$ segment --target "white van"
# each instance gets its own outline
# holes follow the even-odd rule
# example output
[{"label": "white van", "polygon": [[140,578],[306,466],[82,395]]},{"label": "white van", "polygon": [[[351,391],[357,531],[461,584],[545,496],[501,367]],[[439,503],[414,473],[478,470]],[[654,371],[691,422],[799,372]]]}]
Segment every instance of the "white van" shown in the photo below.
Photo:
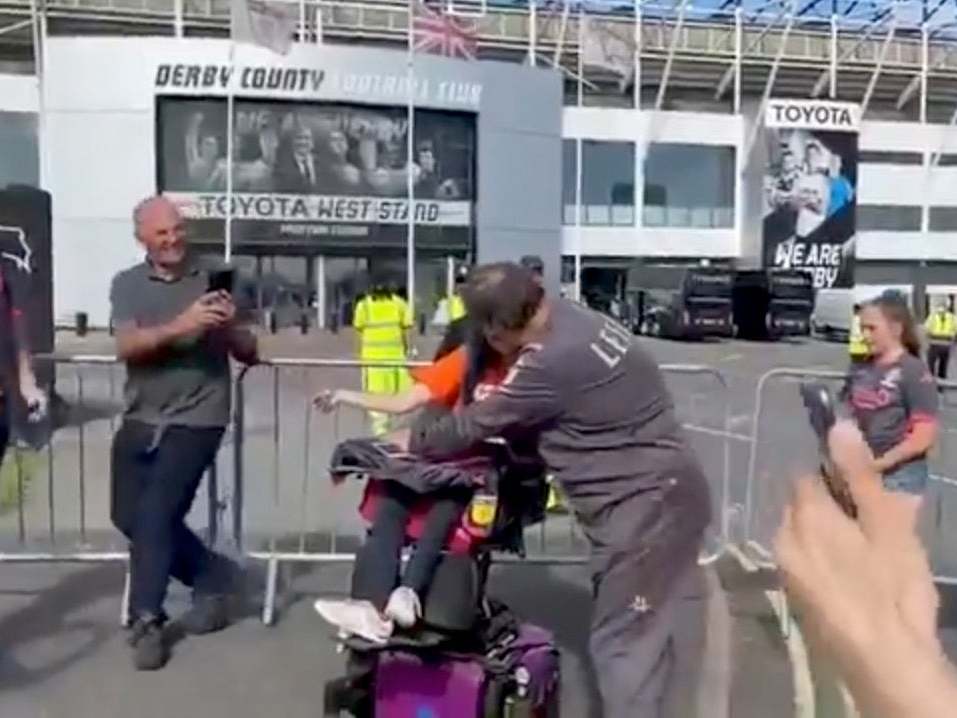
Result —
[{"label": "white van", "polygon": [[812,331],[816,334],[826,336],[837,334],[848,335],[850,332],[855,300],[855,289],[846,289],[819,289],[816,294],[814,310],[811,317],[811,323]]},{"label": "white van", "polygon": [[821,289],[817,291],[814,311],[811,319],[812,331],[817,335],[848,337],[850,332],[854,303],[860,304],[876,298],[886,291],[896,291],[904,295],[909,305],[913,308],[912,285],[878,285],[860,284],[851,289]]}]

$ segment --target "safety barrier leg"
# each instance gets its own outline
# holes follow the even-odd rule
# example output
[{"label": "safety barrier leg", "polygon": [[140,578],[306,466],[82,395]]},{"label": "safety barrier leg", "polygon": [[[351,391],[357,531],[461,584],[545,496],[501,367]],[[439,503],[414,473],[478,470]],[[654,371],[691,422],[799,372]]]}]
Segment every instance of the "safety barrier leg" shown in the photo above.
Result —
[{"label": "safety barrier leg", "polygon": [[782,589],[778,589],[780,596],[780,603],[782,612],[781,625],[782,635],[785,640],[789,639],[791,634],[791,625],[793,618],[790,608],[788,597],[786,592]]},{"label": "safety barrier leg", "polygon": [[273,624],[275,617],[275,607],[278,584],[278,575],[279,561],[275,558],[270,558],[267,563],[267,573],[262,618],[263,624],[269,626]]},{"label": "safety barrier leg", "polygon": [[121,602],[121,619],[120,623],[123,628],[127,628],[131,625],[130,606],[131,582],[131,574],[130,565],[128,562],[125,569],[124,585]]}]

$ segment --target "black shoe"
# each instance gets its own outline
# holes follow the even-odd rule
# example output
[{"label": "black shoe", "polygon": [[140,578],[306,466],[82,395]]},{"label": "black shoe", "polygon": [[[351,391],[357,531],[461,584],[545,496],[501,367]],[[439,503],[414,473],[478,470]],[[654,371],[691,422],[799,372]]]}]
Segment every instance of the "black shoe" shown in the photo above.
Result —
[{"label": "black shoe", "polygon": [[213,594],[194,592],[191,606],[177,622],[185,632],[194,635],[202,635],[222,630],[230,624],[227,595],[221,594]]},{"label": "black shoe", "polygon": [[133,663],[135,668],[140,671],[148,671],[157,670],[165,666],[169,658],[169,650],[164,637],[162,621],[156,617],[144,616],[136,619],[132,625],[128,641],[133,650]]}]

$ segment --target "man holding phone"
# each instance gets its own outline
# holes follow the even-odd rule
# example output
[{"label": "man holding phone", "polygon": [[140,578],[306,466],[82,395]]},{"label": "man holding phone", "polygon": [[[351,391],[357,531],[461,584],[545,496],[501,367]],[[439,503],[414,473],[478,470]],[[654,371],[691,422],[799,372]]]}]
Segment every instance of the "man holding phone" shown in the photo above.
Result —
[{"label": "man holding phone", "polygon": [[130,642],[134,650],[134,664],[139,671],[162,668],[169,656],[162,629],[167,617],[163,607],[170,575],[193,589],[193,605],[180,621],[185,630],[198,635],[226,627],[226,596],[234,571],[228,560],[209,551],[184,522],[206,468],[214,461],[231,412],[230,356],[246,364],[257,361],[256,337],[236,324],[236,308],[231,295],[231,274],[222,270],[206,272],[188,250],[183,220],[177,208],[165,197],[151,197],[138,204],[133,213],[134,234],[146,253],[145,261],[114,276],[110,295],[119,357],[127,363],[126,408],[123,422],[114,439],[112,461],[112,521],[131,541]]}]

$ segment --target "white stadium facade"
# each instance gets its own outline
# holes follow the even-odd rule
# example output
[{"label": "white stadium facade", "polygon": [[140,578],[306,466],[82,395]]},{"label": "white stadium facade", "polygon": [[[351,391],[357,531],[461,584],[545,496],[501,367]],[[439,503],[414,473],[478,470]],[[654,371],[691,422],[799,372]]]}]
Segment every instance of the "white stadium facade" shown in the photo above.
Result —
[{"label": "white stadium facade", "polygon": [[[580,281],[584,291],[616,292],[634,261],[700,262],[733,267],[838,265],[837,255],[814,259],[768,250],[768,198],[776,193],[830,193],[831,200],[856,204],[843,251],[857,256],[853,273],[858,285],[902,287],[921,305],[927,292],[957,293],[957,3],[953,0],[850,0],[601,2],[442,0],[438,7],[475,35],[476,60],[438,58],[415,52],[415,162],[444,165],[444,173],[415,212],[414,294],[425,312],[443,290],[451,261],[543,256],[552,283]],[[136,258],[128,214],[135,200],[157,190],[181,196],[193,212],[197,240],[220,252],[226,203],[215,178],[231,137],[234,175],[231,241],[236,261],[290,276],[297,283],[317,288],[323,323],[359,289],[358,274],[383,266],[407,283],[408,215],[401,160],[386,161],[391,135],[402,131],[408,97],[409,5],[376,0],[304,0],[288,4],[298,18],[295,45],[286,57],[230,41],[230,2],[217,0],[0,0],[0,184],[40,185],[52,194],[56,321],[87,311],[94,325],[109,322],[105,285],[110,274]],[[294,138],[304,117],[313,129],[311,142],[329,142],[328,186],[306,203],[293,200],[310,191],[284,184],[257,185],[256,164]],[[831,184],[788,185],[788,165],[820,163]],[[768,140],[773,119],[808,131],[798,158],[788,140]],[[359,157],[376,145],[379,156],[360,190],[349,184]],[[809,130],[851,132],[855,140],[836,149]],[[357,126],[371,123],[385,134],[368,143]],[[301,169],[307,184],[315,170]]]}]

